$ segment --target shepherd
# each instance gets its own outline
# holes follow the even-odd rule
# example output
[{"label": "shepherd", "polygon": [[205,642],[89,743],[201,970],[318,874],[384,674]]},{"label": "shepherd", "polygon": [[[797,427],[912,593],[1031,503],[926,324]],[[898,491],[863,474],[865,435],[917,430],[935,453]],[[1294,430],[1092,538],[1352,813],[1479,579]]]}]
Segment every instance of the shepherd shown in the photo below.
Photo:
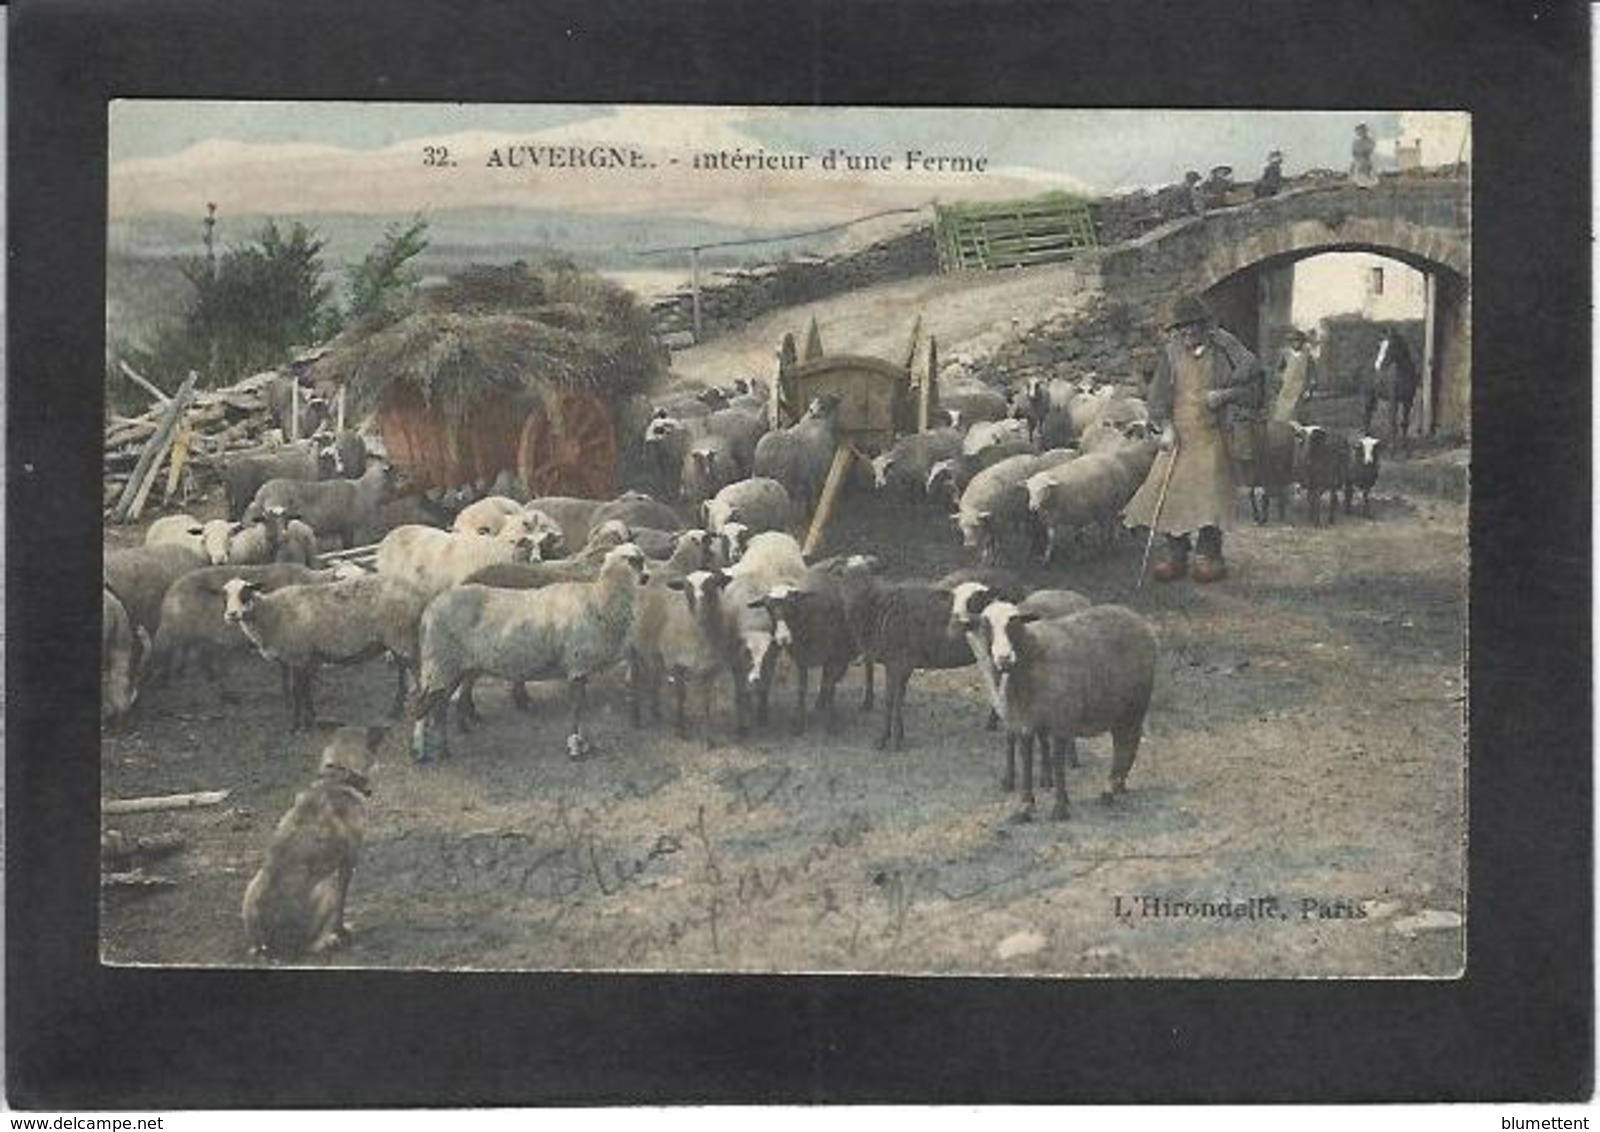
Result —
[{"label": "shepherd", "polygon": [[[1222,532],[1233,525],[1241,466],[1254,459],[1264,395],[1264,374],[1254,354],[1216,322],[1201,298],[1188,294],[1178,300],[1166,327],[1167,339],[1149,389],[1148,405],[1151,422],[1160,429],[1160,449],[1147,477],[1126,508],[1123,520],[1128,527],[1146,527],[1166,540],[1152,572],[1157,581],[1174,581],[1188,573],[1199,583],[1217,582],[1226,576]],[[1195,543],[1192,569],[1189,561],[1192,537]]]}]

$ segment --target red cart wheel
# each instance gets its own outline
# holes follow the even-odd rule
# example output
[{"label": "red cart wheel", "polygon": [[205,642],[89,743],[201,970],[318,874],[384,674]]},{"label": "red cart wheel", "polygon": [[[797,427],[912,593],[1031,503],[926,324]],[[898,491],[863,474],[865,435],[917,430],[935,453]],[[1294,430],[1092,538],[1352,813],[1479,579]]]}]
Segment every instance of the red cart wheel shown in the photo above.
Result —
[{"label": "red cart wheel", "polygon": [[618,451],[615,427],[607,404],[593,393],[561,392],[552,396],[544,408],[536,408],[527,416],[521,435],[517,464],[523,484],[530,496],[567,495],[591,498],[608,498],[613,491]]}]

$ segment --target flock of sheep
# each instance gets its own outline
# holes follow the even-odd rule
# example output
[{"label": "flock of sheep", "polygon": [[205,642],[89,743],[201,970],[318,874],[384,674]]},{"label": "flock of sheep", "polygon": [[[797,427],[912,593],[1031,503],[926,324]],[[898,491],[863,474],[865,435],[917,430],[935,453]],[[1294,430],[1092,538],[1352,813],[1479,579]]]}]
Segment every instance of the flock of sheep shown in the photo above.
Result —
[{"label": "flock of sheep", "polygon": [[[864,707],[875,703],[874,670],[884,669],[880,748],[904,743],[906,687],[915,670],[977,666],[988,694],[991,725],[1003,728],[1010,790],[1021,753],[1021,818],[1033,813],[1033,748],[1038,744],[1057,819],[1068,815],[1062,766],[1075,762],[1075,739],[1110,732],[1115,747],[1109,794],[1122,791],[1137,752],[1155,671],[1156,638],[1138,614],[1063,590],[1027,590],[1007,568],[1035,555],[1051,562],[1095,529],[1109,539],[1157,451],[1140,399],[1115,385],[1036,381],[1008,396],[976,383],[945,382],[942,426],[904,438],[871,462],[872,489],[955,524],[978,563],[934,581],[885,578],[874,557],[850,553],[808,562],[793,534],[814,508],[838,441],[833,398],[816,398],[793,427],[767,428],[767,392],[758,382],[682,392],[658,406],[639,440],[654,493],[629,491],[612,500],[547,497],[525,501],[503,480],[441,525],[401,524],[381,536],[373,569],[321,563],[325,545],[382,527],[382,508],[399,487],[387,465],[327,436],[234,462],[227,470],[230,519],[202,522],[176,515],[150,525],[146,545],[108,553],[105,564],[103,714],[109,721],[132,710],[138,694],[199,666],[226,699],[228,663],[253,653],[279,665],[292,728],[315,722],[314,679],[318,668],[387,655],[397,668],[393,713],[411,715],[414,756],[423,763],[449,754],[450,707],[463,734],[478,721],[473,685],[485,678],[510,682],[514,703],[526,709],[525,681],[565,681],[571,698],[567,753],[578,759],[592,750],[582,723],[589,684],[625,667],[632,721],[662,718],[662,685],[673,690],[672,720],[680,737],[688,735],[691,691],[707,743],[718,731],[715,687],[731,689],[734,731],[764,725],[781,655],[789,658],[796,694],[792,729],[803,732],[809,710],[833,715],[836,687],[854,661],[864,665]],[[1295,427],[1293,447],[1304,453],[1314,431]]]}]

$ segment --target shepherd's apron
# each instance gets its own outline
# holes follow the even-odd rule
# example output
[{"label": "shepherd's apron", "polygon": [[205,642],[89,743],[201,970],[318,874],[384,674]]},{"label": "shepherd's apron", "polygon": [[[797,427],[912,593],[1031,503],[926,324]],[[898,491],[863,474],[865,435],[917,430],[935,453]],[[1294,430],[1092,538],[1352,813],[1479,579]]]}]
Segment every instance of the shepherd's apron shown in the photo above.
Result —
[{"label": "shepherd's apron", "polygon": [[[1186,535],[1208,525],[1228,530],[1233,524],[1236,490],[1232,463],[1218,427],[1217,414],[1205,406],[1205,396],[1210,384],[1211,360],[1208,350],[1201,358],[1186,350],[1173,368],[1173,426],[1176,436],[1176,448],[1158,453],[1146,480],[1126,507],[1123,520],[1128,527],[1153,527],[1162,534]],[[1167,469],[1176,461],[1158,519],[1156,511]]]}]

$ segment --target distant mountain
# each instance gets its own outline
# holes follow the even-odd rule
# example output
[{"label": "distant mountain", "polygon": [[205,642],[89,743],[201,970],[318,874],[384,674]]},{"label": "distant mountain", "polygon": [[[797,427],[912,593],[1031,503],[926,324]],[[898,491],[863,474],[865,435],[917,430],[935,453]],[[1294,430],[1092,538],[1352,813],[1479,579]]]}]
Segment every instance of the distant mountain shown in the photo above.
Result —
[{"label": "distant mountain", "polygon": [[[686,217],[579,213],[507,208],[442,210],[422,215],[429,223],[429,248],[417,262],[423,272],[477,258],[500,262],[553,254],[565,254],[587,267],[642,268],[686,262],[687,252],[656,256],[639,255],[647,249],[780,237],[787,230],[746,228]],[[364,257],[391,224],[408,224],[413,216],[336,213],[281,216],[219,214],[215,233],[219,250],[250,243],[268,219],[304,223],[327,239],[323,262],[334,274]],[[162,258],[203,254],[202,217],[147,214],[111,220],[108,229],[108,251],[113,257]],[[838,238],[834,235],[708,250],[703,257],[707,264],[767,262],[787,254],[822,251]]]}]

